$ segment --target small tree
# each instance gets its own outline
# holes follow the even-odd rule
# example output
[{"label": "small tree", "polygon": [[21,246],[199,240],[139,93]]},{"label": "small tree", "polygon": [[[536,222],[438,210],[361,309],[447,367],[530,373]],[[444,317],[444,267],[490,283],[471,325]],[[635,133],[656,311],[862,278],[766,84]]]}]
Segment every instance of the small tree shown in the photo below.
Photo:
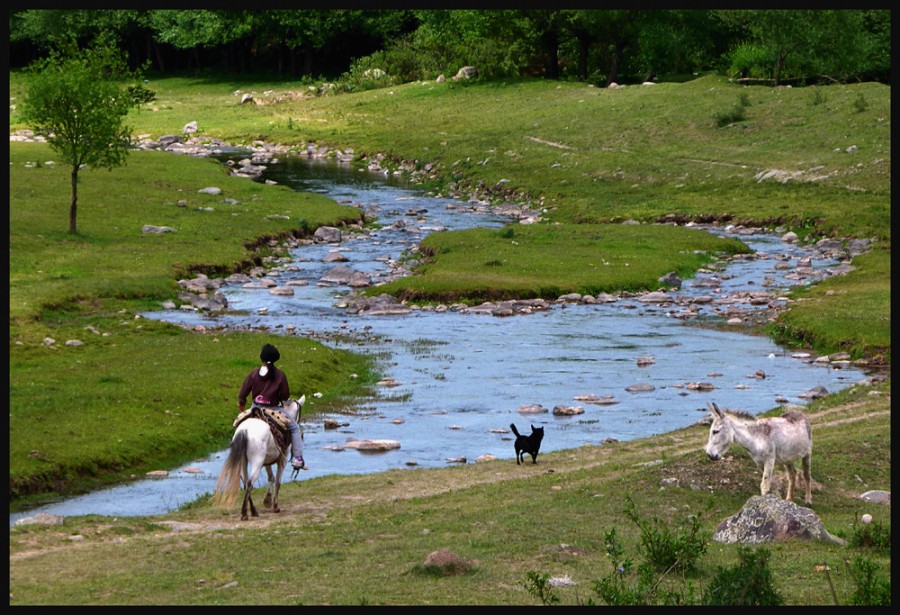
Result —
[{"label": "small tree", "polygon": [[62,51],[56,51],[29,66],[29,79],[23,102],[22,118],[38,134],[44,136],[51,147],[71,168],[71,199],[69,215],[69,233],[77,233],[77,187],[79,170],[84,166],[112,169],[125,164],[131,137],[131,129],[122,122],[131,108],[154,97],[141,85],[125,87],[125,79],[137,79],[137,73],[129,73],[123,60],[114,49],[105,45],[83,51],[71,46]]}]

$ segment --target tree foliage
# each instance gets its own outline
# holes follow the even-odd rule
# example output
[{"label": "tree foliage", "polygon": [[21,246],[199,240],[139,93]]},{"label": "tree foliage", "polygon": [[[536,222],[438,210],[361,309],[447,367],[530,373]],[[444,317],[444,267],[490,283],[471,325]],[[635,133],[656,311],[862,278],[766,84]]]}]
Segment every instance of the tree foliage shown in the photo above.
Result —
[{"label": "tree foliage", "polygon": [[128,54],[136,67],[149,59],[158,71],[208,70],[335,78],[357,64],[389,70],[396,81],[431,78],[474,64],[484,77],[529,76],[586,81],[601,84],[644,80],[649,74],[688,74],[713,70],[732,70],[736,76],[760,76],[781,82],[787,79],[819,80],[890,79],[890,10],[772,9],[485,9],[333,9],[22,9],[10,11],[10,65],[21,66],[73,36],[82,47],[92,45],[98,36],[106,36]]},{"label": "tree foliage", "polygon": [[54,50],[45,58],[37,61],[30,66],[28,83],[23,102],[22,118],[38,134],[44,136],[51,147],[71,169],[71,198],[69,216],[69,233],[77,233],[77,183],[80,169],[84,166],[111,169],[125,164],[133,130],[123,122],[128,110],[153,96],[140,84],[123,82],[124,77],[138,77],[128,72],[122,59],[115,50],[108,46],[79,50],[70,44],[62,50]]}]

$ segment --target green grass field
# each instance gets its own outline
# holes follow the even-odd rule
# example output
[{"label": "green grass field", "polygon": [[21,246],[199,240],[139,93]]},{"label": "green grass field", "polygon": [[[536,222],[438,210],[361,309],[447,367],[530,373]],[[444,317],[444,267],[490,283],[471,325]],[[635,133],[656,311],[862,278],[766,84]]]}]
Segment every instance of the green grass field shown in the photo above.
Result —
[{"label": "green grass field", "polygon": [[[198,120],[201,138],[352,149],[360,166],[379,153],[388,167],[435,165],[422,188],[443,195],[528,203],[547,223],[431,236],[417,277],[396,282],[391,291],[423,300],[646,288],[668,270],[685,275],[719,253],[740,251],[740,246],[654,221],[698,219],[794,230],[807,242],[823,237],[874,239],[873,250],[853,260],[854,272],[793,293],[791,308],[767,331],[780,341],[890,364],[890,86],[869,83],[810,88],[741,87],[711,74],[688,82],[610,90],[538,80],[407,85],[346,95],[304,98],[297,83],[255,83],[227,78],[150,78],[158,99],[128,117],[136,135],[178,134],[188,121]],[[603,533],[616,527],[635,559],[640,534],[623,516],[626,492],[639,501],[640,514],[675,526],[688,515],[701,512],[705,533],[757,491],[759,478],[748,456],[737,451],[725,477],[702,456],[702,428],[636,442],[555,452],[527,471],[500,461],[453,468],[307,480],[283,493],[284,515],[263,525],[234,523],[236,512],[213,510],[205,500],[162,519],[68,519],[62,528],[15,528],[10,535],[10,604],[537,604],[523,586],[529,570],[573,577],[580,585],[560,590],[563,604],[584,604],[608,566]],[[68,172],[47,145],[10,142],[10,510],[206,455],[228,444],[239,383],[271,334],[188,331],[136,317],[178,294],[178,279],[202,272],[220,275],[280,256],[268,240],[309,233],[321,224],[350,224],[359,212],[318,196],[233,178],[212,161],[135,151],[124,168],[80,173],[78,235],[68,235]],[[860,533],[859,514],[870,511],[890,532],[890,511],[870,507],[854,497],[865,489],[890,489],[890,381],[876,388],[860,387],[812,405],[817,448],[813,463],[816,510],[830,530],[849,539]],[[803,543],[773,546],[773,568],[789,605],[847,604],[856,582],[847,562],[861,555],[890,570],[890,551]],[[290,357],[292,393],[324,392],[309,410],[336,408],[376,380],[377,365],[299,336],[276,338],[283,357]],[[421,568],[425,555],[442,547],[474,560],[474,572],[459,577],[437,578]],[[708,581],[717,565],[734,565],[735,547],[712,545],[698,582]],[[26,128],[15,111],[22,92],[21,75],[10,75],[10,132]],[[745,120],[719,127],[716,116],[745,102]],[[170,532],[168,519],[200,524],[193,533]],[[156,235],[140,233],[144,224],[172,226],[178,232]],[[239,91],[254,92],[261,105],[241,105]],[[197,192],[210,185],[224,189],[219,199]],[[661,486],[669,472],[681,479],[678,489]],[[773,170],[786,181],[760,179]]]}]

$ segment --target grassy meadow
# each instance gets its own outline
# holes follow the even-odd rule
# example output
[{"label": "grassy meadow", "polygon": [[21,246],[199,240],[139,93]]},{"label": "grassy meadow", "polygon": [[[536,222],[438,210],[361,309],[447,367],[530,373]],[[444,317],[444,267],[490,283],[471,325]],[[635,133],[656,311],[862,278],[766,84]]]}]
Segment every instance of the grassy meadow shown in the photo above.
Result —
[{"label": "grassy meadow", "polygon": [[[873,250],[853,260],[854,272],[791,293],[791,308],[765,331],[783,343],[890,364],[890,86],[872,83],[795,88],[743,87],[711,74],[689,81],[609,90],[540,80],[410,84],[352,94],[311,97],[300,84],[217,77],[149,78],[157,99],[127,117],[135,135],[179,134],[188,121],[199,121],[199,137],[241,144],[264,141],[303,148],[310,143],[352,151],[360,167],[380,154],[386,167],[434,165],[420,186],[437,195],[528,203],[546,223],[431,235],[424,243],[417,276],[392,283],[391,293],[424,301],[655,289],[655,279],[673,269],[683,276],[724,254],[742,252],[742,243],[655,221],[715,221],[796,231],[805,242],[824,237],[873,239]],[[14,510],[194,459],[227,446],[238,389],[264,342],[277,343],[295,394],[307,394],[309,412],[339,407],[377,380],[378,367],[363,356],[336,350],[288,331],[191,331],[138,317],[178,294],[178,279],[204,273],[217,276],[277,261],[284,253],[274,240],[304,236],[319,226],[358,223],[360,210],[314,195],[231,177],[214,161],[136,150],[123,168],[80,173],[77,235],[68,234],[69,173],[47,145],[10,142],[10,509]],[[236,511],[215,510],[205,498],[169,516],[124,519],[68,518],[63,526],[10,528],[10,604],[540,604],[524,586],[529,571],[571,577],[579,585],[555,589],[562,604],[586,604],[595,581],[610,572],[605,533],[613,527],[638,562],[641,531],[623,515],[629,493],[642,516],[675,528],[691,514],[700,514],[704,536],[758,491],[759,476],[746,452],[734,449],[732,462],[712,464],[702,452],[707,430],[696,427],[644,440],[554,452],[523,468],[502,460],[450,468],[322,478],[289,484],[281,495],[284,512],[241,524]],[[858,581],[849,563],[861,555],[889,573],[890,509],[856,499],[863,490],[890,488],[890,380],[814,401],[809,408],[816,438],[813,467],[815,509],[831,532],[851,541],[851,546],[799,543],[771,545],[771,566],[788,605],[848,604]],[[426,554],[445,547],[474,562],[468,574],[444,578],[421,566]],[[735,545],[711,545],[693,582],[697,588],[738,559]],[[23,89],[22,75],[10,74],[10,132],[26,128],[16,114]],[[745,119],[721,125],[716,118],[738,106]],[[144,224],[174,227],[175,233],[143,234]],[[259,105],[240,105],[241,92],[252,92]],[[198,192],[209,185],[223,188],[220,197]],[[871,527],[858,524],[863,511],[876,517]],[[883,532],[875,547],[866,542],[867,532]],[[774,169],[787,181],[759,179]],[[664,586],[685,587],[670,575]]]}]

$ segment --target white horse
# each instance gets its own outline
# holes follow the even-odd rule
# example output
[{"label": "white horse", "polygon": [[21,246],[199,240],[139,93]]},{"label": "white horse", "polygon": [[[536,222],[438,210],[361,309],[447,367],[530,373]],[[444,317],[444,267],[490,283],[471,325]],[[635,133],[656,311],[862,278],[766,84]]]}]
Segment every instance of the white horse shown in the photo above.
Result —
[{"label": "white horse", "polygon": [[[258,418],[248,418],[238,425],[229,448],[229,454],[217,480],[214,498],[214,505],[222,507],[234,506],[242,480],[244,488],[244,496],[241,511],[241,520],[248,520],[247,510],[248,504],[253,517],[259,516],[251,496],[251,491],[264,466],[266,471],[268,480],[268,488],[264,501],[266,507],[272,506],[274,513],[280,512],[278,497],[282,477],[291,448],[291,440],[287,438],[286,444],[280,448],[272,434],[268,423]],[[301,409],[306,395],[297,400],[287,400],[283,405],[285,411],[296,422],[299,418]],[[272,466],[277,464],[277,469],[273,475]]]},{"label": "white horse", "polygon": [[715,461],[719,459],[735,441],[747,449],[758,468],[762,468],[761,494],[765,496],[771,492],[774,466],[783,466],[787,474],[788,484],[785,500],[792,501],[796,477],[795,461],[801,458],[805,484],[805,506],[812,505],[810,471],[812,447],[811,425],[807,417],[801,412],[792,410],[779,417],[757,419],[751,415],[741,412],[723,412],[714,403],[709,405],[713,418],[705,451],[709,458]]}]

